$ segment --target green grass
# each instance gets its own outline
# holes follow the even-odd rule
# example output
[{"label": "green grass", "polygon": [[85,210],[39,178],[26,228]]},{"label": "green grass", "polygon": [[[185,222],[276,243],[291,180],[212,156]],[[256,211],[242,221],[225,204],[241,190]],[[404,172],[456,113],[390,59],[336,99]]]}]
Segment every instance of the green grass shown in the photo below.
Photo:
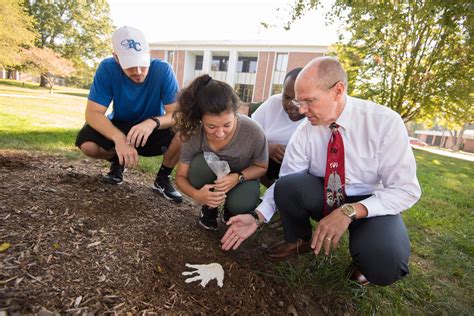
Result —
[{"label": "green grass", "polygon": [[[472,196],[474,189],[474,163],[440,156],[415,149],[418,166],[418,175],[423,191],[422,199],[411,209],[402,214],[408,228],[412,245],[412,252],[409,276],[389,287],[368,286],[363,288],[347,280],[346,269],[350,262],[347,235],[341,242],[341,247],[329,258],[308,254],[290,262],[276,264],[271,271],[259,272],[267,278],[273,278],[279,283],[292,289],[307,293],[309,297],[319,298],[321,305],[330,302],[329,310],[343,311],[348,308],[359,314],[397,315],[402,314],[431,314],[470,315],[474,314],[473,300],[474,290],[474,202]],[[75,89],[61,89],[52,95],[47,91],[34,86],[0,82],[0,94],[12,94],[17,96],[0,96],[0,149],[18,149],[66,155],[73,158],[83,157],[74,145],[75,137],[83,122],[87,91]],[[161,158],[141,158],[139,168],[145,172],[154,174],[161,162]],[[30,96],[26,98],[17,95]]]},{"label": "green grass", "polygon": [[39,84],[35,83],[18,81],[14,80],[4,79],[0,79],[0,85],[7,86],[10,88],[13,87],[25,88],[31,90],[49,90],[44,88],[39,87]]}]

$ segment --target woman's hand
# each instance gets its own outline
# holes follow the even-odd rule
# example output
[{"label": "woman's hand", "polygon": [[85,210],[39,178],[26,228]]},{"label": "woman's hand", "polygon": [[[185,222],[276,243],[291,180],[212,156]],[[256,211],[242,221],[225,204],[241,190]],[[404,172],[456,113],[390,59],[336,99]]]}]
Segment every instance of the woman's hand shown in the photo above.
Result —
[{"label": "woman's hand", "polygon": [[[195,198],[200,204],[204,204],[207,205],[212,208],[217,207],[223,203],[224,203],[226,196],[225,192],[219,191],[216,190],[215,185],[209,184],[207,184],[202,187],[197,193]],[[214,189],[213,191],[211,190]]]},{"label": "woman's hand", "polygon": [[239,175],[236,173],[231,173],[226,176],[219,179],[215,181],[215,187],[214,187],[216,191],[220,191],[226,193],[235,187],[239,182],[238,177],[239,179]]}]

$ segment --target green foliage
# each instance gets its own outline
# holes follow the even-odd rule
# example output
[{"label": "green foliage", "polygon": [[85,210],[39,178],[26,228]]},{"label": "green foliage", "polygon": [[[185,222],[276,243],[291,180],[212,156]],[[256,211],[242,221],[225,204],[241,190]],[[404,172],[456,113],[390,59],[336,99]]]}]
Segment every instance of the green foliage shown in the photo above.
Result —
[{"label": "green foliage", "polygon": [[66,78],[66,86],[72,86],[85,89],[89,89],[92,83],[98,63],[94,63],[92,66],[87,63],[78,60],[75,64],[75,68],[76,70],[73,76]]},{"label": "green foliage", "polygon": [[[64,1],[56,1],[37,0],[33,1],[25,1],[25,5],[36,21],[35,26],[40,35],[35,43],[39,48],[47,47],[58,53],[63,57],[72,61],[79,75],[83,74],[90,75],[94,61],[107,55],[111,51],[109,37],[113,30],[113,26],[109,14],[109,4],[104,0]],[[80,77],[74,80],[80,82],[84,80]],[[82,86],[89,84],[83,83]]]},{"label": "green foliage", "polygon": [[2,0],[0,7],[0,37],[1,41],[0,50],[0,66],[18,66],[22,61],[18,58],[20,55],[23,47],[32,45],[37,34],[32,30],[33,24],[33,19],[25,12],[21,2],[21,0]]},{"label": "green foliage", "polygon": [[47,81],[50,88],[50,92],[51,94],[54,84],[54,76],[68,76],[74,72],[74,68],[71,61],[63,58],[52,50],[46,47],[43,48],[33,47],[24,52],[24,68],[25,68],[33,72],[37,72],[39,74],[43,74],[43,76]]},{"label": "green foliage", "polygon": [[[467,104],[472,104],[470,93],[466,93],[464,81],[472,79],[467,72],[473,68],[471,36],[472,30],[471,2],[466,0],[454,1],[429,0],[423,1],[406,0],[402,1],[362,1],[336,0],[330,18],[342,18],[345,23],[345,33],[341,33],[341,40],[334,48],[334,52],[349,71],[351,94],[386,105],[396,111],[407,121],[428,116],[453,107],[456,109]],[[289,23],[300,17],[306,12],[320,7],[319,1],[297,0]]]}]

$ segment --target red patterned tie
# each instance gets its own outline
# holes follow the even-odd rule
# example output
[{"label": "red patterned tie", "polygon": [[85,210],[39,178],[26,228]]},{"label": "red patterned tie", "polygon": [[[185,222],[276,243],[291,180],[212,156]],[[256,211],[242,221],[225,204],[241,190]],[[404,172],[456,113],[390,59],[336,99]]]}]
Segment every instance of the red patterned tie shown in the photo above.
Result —
[{"label": "red patterned tie", "polygon": [[324,210],[324,216],[328,215],[333,210],[337,208],[343,204],[346,196],[345,193],[345,176],[344,153],[344,147],[342,137],[338,130],[339,126],[335,123],[332,123],[329,127],[331,130],[331,136],[328,144],[326,169],[324,183],[324,195],[325,199]]}]

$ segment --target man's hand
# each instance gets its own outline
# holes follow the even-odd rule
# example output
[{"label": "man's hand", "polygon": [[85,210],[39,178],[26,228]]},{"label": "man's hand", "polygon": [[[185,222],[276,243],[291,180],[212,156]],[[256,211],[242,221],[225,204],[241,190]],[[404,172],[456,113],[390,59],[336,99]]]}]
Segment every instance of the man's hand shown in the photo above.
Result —
[{"label": "man's hand", "polygon": [[236,173],[231,173],[215,181],[215,189],[216,191],[220,191],[226,193],[236,186],[239,182],[238,177],[239,179],[239,175]]},{"label": "man's hand", "polygon": [[156,126],[156,122],[150,119],[148,119],[136,125],[131,128],[127,135],[127,142],[132,145],[136,147],[142,146],[141,147],[145,146],[146,142],[147,142],[148,138],[154,130]]},{"label": "man's hand", "polygon": [[126,168],[133,168],[137,165],[139,160],[138,157],[138,153],[134,146],[129,144],[124,140],[122,141],[116,141],[115,144],[115,150],[119,160],[119,163],[125,167]]},{"label": "man's hand", "polygon": [[236,250],[242,243],[245,240],[249,237],[256,231],[258,227],[256,223],[255,219],[252,215],[248,214],[243,214],[231,217],[226,224],[230,226],[221,240],[223,250],[229,250],[231,249]]},{"label": "man's hand", "polygon": [[313,234],[311,246],[314,250],[314,254],[318,255],[322,247],[324,246],[325,255],[329,255],[331,247],[336,249],[341,238],[344,233],[348,228],[349,224],[351,223],[351,219],[347,216],[343,214],[340,208],[337,208],[328,215],[321,220]]},{"label": "man's hand", "polygon": [[[215,190],[215,185],[209,184],[203,186],[200,190],[199,189],[197,195],[195,198],[200,204],[204,204],[207,205],[212,208],[217,207],[221,204],[224,203],[226,197],[225,192]],[[213,191],[211,190],[214,189]]]},{"label": "man's hand", "polygon": [[269,144],[269,155],[270,159],[271,159],[280,164],[281,164],[284,156],[285,150],[285,146],[284,146],[280,144]]}]

